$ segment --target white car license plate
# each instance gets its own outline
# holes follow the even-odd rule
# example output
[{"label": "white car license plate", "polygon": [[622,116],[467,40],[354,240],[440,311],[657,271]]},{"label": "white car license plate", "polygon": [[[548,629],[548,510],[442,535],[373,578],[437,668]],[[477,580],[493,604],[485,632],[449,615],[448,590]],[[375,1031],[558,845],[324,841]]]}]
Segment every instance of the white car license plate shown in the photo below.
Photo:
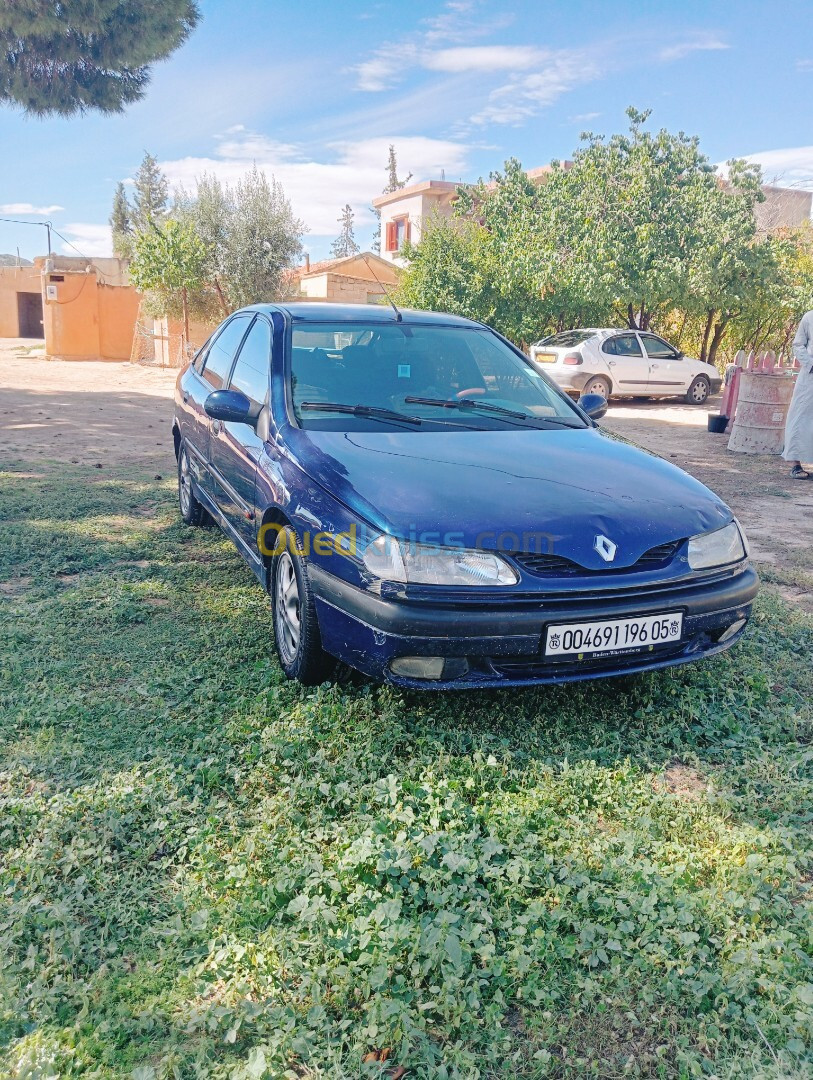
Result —
[{"label": "white car license plate", "polygon": [[683,612],[674,612],[621,619],[554,625],[548,626],[545,653],[545,657],[594,654],[645,649],[649,650],[655,646],[681,640]]},{"label": "white car license plate", "polygon": [[557,358],[557,354],[547,353],[537,353],[535,357],[536,361],[542,363],[554,363]]}]

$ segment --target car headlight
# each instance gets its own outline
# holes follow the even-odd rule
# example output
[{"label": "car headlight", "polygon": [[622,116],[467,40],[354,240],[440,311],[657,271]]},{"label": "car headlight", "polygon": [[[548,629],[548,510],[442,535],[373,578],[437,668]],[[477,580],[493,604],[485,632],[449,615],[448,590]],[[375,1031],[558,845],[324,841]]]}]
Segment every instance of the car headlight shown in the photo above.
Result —
[{"label": "car headlight", "polygon": [[496,554],[482,551],[429,546],[412,543],[403,544],[393,537],[382,535],[366,547],[363,562],[368,571],[377,577],[385,580],[415,584],[431,584],[451,586],[493,586],[514,585],[518,580],[518,575],[508,562]]},{"label": "car headlight", "polygon": [[691,568],[697,570],[726,565],[740,561],[748,556],[743,534],[735,520],[722,528],[693,537],[689,540],[688,551],[688,561]]}]

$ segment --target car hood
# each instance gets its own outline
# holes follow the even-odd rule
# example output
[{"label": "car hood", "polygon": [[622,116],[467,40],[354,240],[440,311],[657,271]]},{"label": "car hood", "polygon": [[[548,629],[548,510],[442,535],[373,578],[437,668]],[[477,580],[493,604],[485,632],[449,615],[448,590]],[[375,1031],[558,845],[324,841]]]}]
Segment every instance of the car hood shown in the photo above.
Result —
[{"label": "car hood", "polygon": [[594,547],[600,533],[617,545],[614,567],[630,565],[652,547],[720,527],[732,519],[732,513],[717,496],[677,467],[608,433],[592,428],[571,430],[419,432],[346,432],[291,429],[285,443],[309,476],[377,530],[429,543],[503,550],[543,551],[565,556],[593,569],[607,567]]}]

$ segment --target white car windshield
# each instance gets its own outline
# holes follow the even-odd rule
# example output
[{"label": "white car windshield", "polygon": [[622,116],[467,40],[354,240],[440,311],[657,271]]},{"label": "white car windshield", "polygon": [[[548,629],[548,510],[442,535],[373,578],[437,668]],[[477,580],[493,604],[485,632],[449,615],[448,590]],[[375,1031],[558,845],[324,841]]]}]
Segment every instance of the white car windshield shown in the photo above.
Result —
[{"label": "white car windshield", "polygon": [[291,398],[296,418],[303,427],[366,429],[376,423],[399,424],[399,417],[410,417],[412,430],[444,428],[585,427],[585,423],[568,399],[491,331],[461,327],[393,324],[317,324],[295,325],[292,332],[290,362]]}]

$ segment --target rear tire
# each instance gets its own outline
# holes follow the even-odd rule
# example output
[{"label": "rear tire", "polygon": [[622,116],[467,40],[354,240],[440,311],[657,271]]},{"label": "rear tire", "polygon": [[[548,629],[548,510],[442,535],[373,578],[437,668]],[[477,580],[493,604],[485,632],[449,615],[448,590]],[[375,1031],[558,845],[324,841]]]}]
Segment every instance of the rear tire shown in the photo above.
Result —
[{"label": "rear tire", "polygon": [[180,512],[185,524],[192,526],[202,526],[207,518],[207,512],[194,494],[188,454],[185,445],[181,443],[178,456],[178,495]]},{"label": "rear tire", "polygon": [[611,385],[608,379],[602,376],[590,376],[581,391],[582,395],[591,394],[599,394],[609,401],[611,392]]},{"label": "rear tire", "polygon": [[314,601],[309,583],[306,561],[299,553],[296,536],[292,529],[287,527],[279,531],[277,542],[279,553],[275,555],[272,570],[272,585],[271,592],[275,645],[281,667],[286,677],[307,686],[320,684],[328,678],[335,666],[335,660],[323,650]]},{"label": "rear tire", "polygon": [[689,405],[701,405],[705,404],[710,394],[710,382],[706,376],[700,375],[695,378],[691,384],[686,394],[685,399]]}]

